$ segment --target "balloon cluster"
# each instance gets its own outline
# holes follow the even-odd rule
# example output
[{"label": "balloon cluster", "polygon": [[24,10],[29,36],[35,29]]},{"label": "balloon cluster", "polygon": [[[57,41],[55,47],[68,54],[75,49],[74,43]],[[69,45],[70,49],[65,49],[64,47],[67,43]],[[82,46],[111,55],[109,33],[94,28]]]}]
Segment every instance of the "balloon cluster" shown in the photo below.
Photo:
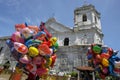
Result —
[{"label": "balloon cluster", "polygon": [[116,62],[120,61],[120,58],[117,56],[116,56],[118,53],[118,51],[116,51],[111,48],[107,47],[103,47],[102,45],[96,44],[91,44],[90,48],[88,49],[87,56],[88,61],[89,65],[90,66],[94,67],[96,72],[97,72],[98,76],[103,79],[108,76],[110,75],[113,76],[117,76],[116,71],[115,73],[116,66]]},{"label": "balloon cluster", "polygon": [[54,64],[56,60],[56,52],[58,48],[57,38],[56,37],[52,37],[52,36],[47,30],[45,26],[45,23],[41,23],[40,27],[34,26],[29,26],[26,24],[16,24],[15,26],[15,30],[16,30],[12,35],[10,39],[6,41],[6,42],[10,49],[12,57],[19,63],[16,65],[16,69],[20,69],[21,68],[29,72],[30,74],[35,75],[41,76],[47,74],[50,68],[53,68]]}]

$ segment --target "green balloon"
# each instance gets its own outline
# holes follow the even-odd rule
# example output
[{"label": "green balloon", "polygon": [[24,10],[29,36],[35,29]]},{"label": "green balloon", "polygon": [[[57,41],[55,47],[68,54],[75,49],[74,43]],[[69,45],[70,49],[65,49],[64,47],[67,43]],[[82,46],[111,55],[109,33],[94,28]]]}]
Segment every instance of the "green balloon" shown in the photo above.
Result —
[{"label": "green balloon", "polygon": [[101,54],[101,49],[102,51],[101,47],[98,46],[98,45],[94,45],[96,46],[93,46],[93,50],[94,52],[99,54],[100,52]]},{"label": "green balloon", "polygon": [[57,50],[58,49],[58,45],[59,46],[57,42],[54,44],[54,46]]}]

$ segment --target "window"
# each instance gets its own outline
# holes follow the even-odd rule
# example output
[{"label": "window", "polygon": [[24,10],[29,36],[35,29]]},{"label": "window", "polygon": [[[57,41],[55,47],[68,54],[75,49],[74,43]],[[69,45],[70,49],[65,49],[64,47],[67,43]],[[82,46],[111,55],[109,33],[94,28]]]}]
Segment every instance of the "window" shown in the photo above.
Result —
[{"label": "window", "polygon": [[95,17],[95,23],[97,23],[97,19],[95,15],[94,19]]},{"label": "window", "polygon": [[83,22],[87,21],[87,17],[86,14],[83,14],[83,19],[82,17],[83,21]]},{"label": "window", "polygon": [[69,46],[69,38],[65,38],[64,41],[64,46]]}]

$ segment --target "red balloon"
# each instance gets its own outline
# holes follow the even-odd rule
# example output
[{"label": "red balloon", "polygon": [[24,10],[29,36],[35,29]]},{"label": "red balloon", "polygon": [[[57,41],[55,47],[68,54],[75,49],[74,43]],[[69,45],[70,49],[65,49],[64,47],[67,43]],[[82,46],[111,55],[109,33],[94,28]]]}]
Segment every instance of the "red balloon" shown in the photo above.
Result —
[{"label": "red balloon", "polygon": [[108,48],[108,54],[111,56],[113,53],[113,49],[112,48]]},{"label": "red balloon", "polygon": [[100,62],[102,58],[98,53],[96,56],[96,59],[100,60]]},{"label": "red balloon", "polygon": [[102,53],[101,56],[101,58],[109,59],[110,55],[107,53]]},{"label": "red balloon", "polygon": [[35,64],[40,65],[42,62],[42,57],[38,56],[37,56],[33,58],[33,64]]},{"label": "red balloon", "polygon": [[40,44],[38,47],[38,49],[41,55],[44,55],[52,53],[51,52],[49,47],[45,44]]},{"label": "red balloon", "polygon": [[57,57],[56,54],[54,54],[51,56],[52,60],[51,67],[53,67],[55,63]]},{"label": "red balloon", "polygon": [[38,76],[42,76],[46,74],[47,74],[48,70],[47,68],[38,68],[36,72],[36,73]]}]

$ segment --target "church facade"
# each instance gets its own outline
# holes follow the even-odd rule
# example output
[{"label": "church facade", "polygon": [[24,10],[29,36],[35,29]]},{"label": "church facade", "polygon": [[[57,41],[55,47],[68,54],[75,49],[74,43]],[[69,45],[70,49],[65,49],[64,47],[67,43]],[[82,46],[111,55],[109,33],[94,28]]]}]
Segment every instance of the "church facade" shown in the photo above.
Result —
[{"label": "church facade", "polygon": [[[52,37],[57,37],[59,46],[59,48],[57,52],[57,61],[55,65],[54,69],[59,72],[60,71],[72,71],[74,67],[79,66],[83,66],[88,65],[87,62],[87,55],[86,57],[87,50],[90,45],[90,44],[94,43],[103,45],[103,35],[101,27],[100,14],[95,8],[93,5],[82,5],[84,6],[75,9],[74,12],[74,27],[72,29],[58,22],[57,22],[55,18],[51,18],[46,21],[45,23],[47,30],[54,36]],[[0,45],[1,43],[0,47],[4,47],[1,49],[0,56],[6,56],[7,59],[8,55],[6,54],[10,54],[10,53],[7,46],[6,45],[5,40],[9,39],[7,38],[9,37],[4,37],[0,38]],[[3,61],[5,59],[4,57]]]},{"label": "church facade", "polygon": [[56,70],[63,71],[71,71],[77,66],[87,66],[87,59],[86,55],[88,47],[93,43],[94,43],[98,44],[103,45],[103,35],[101,27],[100,14],[95,8],[93,5],[82,5],[84,6],[75,9],[74,12],[74,25],[73,29],[70,28],[63,25],[64,24],[59,23],[54,19],[56,18],[51,18],[46,22],[46,26],[47,28],[50,32],[54,36],[58,38],[59,48],[57,53],[58,57],[56,65]]}]

